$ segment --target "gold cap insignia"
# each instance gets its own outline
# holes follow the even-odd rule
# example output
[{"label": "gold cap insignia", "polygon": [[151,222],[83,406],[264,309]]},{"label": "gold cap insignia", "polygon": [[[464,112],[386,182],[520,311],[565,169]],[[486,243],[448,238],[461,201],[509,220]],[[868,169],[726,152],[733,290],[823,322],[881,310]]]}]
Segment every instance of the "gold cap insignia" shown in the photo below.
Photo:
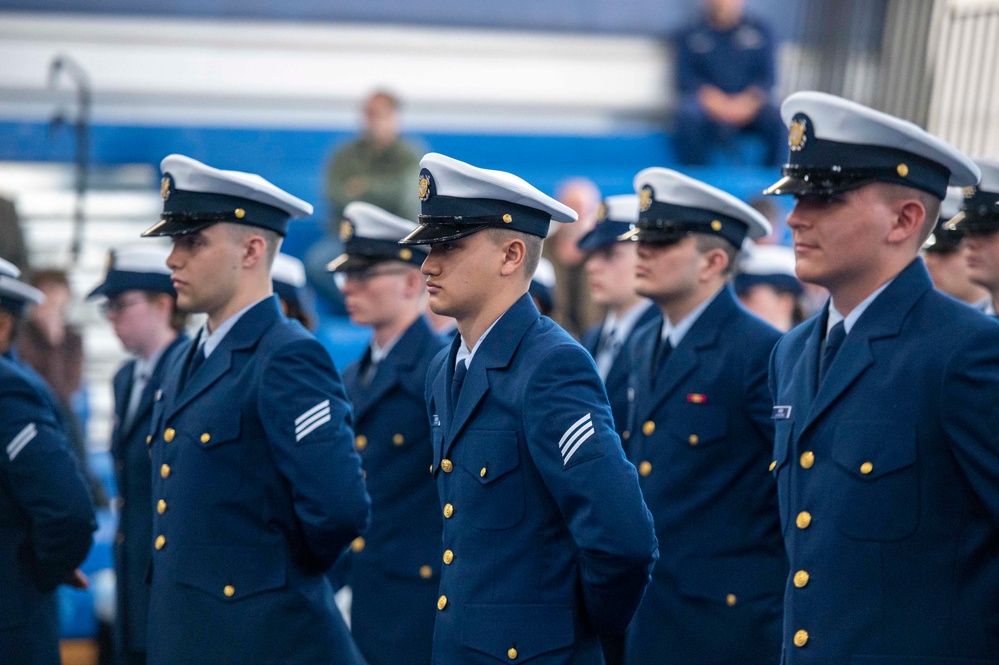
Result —
[{"label": "gold cap insignia", "polygon": [[639,208],[641,212],[645,212],[651,207],[653,196],[651,187],[645,185],[639,193]]},{"label": "gold cap insignia", "polygon": [[164,201],[168,199],[171,193],[170,178],[165,176],[161,181],[161,192],[160,190],[161,197]]},{"label": "gold cap insignia", "polygon": [[512,216],[508,213],[504,214],[502,218],[503,222],[508,224],[512,222]]},{"label": "gold cap insignia", "polygon": [[601,203],[598,208],[597,215],[597,219],[596,217],[597,222],[601,222],[607,219],[608,212],[607,208],[605,204]]},{"label": "gold cap insignia", "polygon": [[399,251],[399,257],[404,260],[410,260],[412,257],[412,251],[405,248]]},{"label": "gold cap insignia", "polygon": [[807,140],[806,129],[806,121],[803,119],[797,119],[792,122],[789,128],[788,143],[791,151],[801,151],[805,145]]},{"label": "gold cap insignia", "polygon": [[345,242],[351,239],[353,235],[353,227],[352,223],[348,220],[345,219],[341,221],[339,231],[340,239]]},{"label": "gold cap insignia", "polygon": [[419,179],[418,192],[420,200],[425,201],[429,198],[430,192],[430,176],[428,175],[420,175]]},{"label": "gold cap insignia", "polygon": [[710,224],[711,229],[717,232],[721,230],[722,228],[722,223],[718,220],[713,220]]},{"label": "gold cap insignia", "polygon": [[245,210],[241,208],[237,208],[236,210],[235,208],[234,214],[237,219],[241,219],[245,217]]},{"label": "gold cap insignia", "polygon": [[897,165],[896,170],[899,176],[905,177],[909,174],[909,167],[905,163],[901,163]]}]

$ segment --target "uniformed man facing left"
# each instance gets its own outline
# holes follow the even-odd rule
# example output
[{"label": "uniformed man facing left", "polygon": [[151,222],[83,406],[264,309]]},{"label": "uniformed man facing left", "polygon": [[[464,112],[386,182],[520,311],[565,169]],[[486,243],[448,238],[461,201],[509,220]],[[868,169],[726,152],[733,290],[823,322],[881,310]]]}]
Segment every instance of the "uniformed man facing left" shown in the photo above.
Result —
[{"label": "uniformed man facing left", "polygon": [[89,294],[88,298],[106,297],[102,309],[126,351],[136,355],[121,367],[112,380],[115,419],[111,437],[111,452],[115,462],[115,476],[120,495],[118,528],[114,550],[117,609],[114,628],[115,646],[121,665],[142,665],[146,660],[146,642],[149,589],[146,579],[151,553],[151,464],[147,442],[154,400],[167,369],[188,340],[183,331],[188,316],[176,308],[176,296],[166,263],[168,248],[147,246],[112,251],[104,280]]},{"label": "uniformed man facing left", "polygon": [[977,187],[965,188],[965,198],[961,212],[948,222],[947,227],[963,234],[962,246],[970,281],[988,291],[988,297],[982,309],[986,314],[995,317],[999,314],[999,160],[975,160],[981,171],[981,180]]},{"label": "uniformed man facing left", "polygon": [[352,542],[344,581],[352,588],[351,632],[368,665],[430,664],[437,593],[440,579],[442,523],[434,480],[428,471],[433,459],[424,393],[429,362],[445,344],[422,315],[426,290],[419,267],[427,253],[423,247],[401,247],[397,241],[417,228],[416,224],[367,203],[354,201],[345,207],[340,229],[346,252],[328,265],[336,272],[347,311],[354,323],[373,328],[373,340],[364,355],[345,369],[344,380],[355,413],[355,446],[361,456],[372,503],[372,525],[366,534]]},{"label": "uniformed man facing left", "polygon": [[434,452],[433,475],[437,484],[444,523],[441,584],[433,648],[434,665],[464,665],[516,661],[558,665],[601,663],[602,652],[619,657],[624,631],[643,593],[658,551],[650,515],[642,499],[635,469],[624,457],[603,386],[590,355],[550,318],[540,316],[527,291],[551,220],[573,222],[576,214],[512,174],[482,169],[432,152],[420,162],[421,226],[402,242],[432,245],[422,269],[427,278],[432,310],[457,318],[460,335],[434,358],[428,374],[427,398]]},{"label": "uniformed man facing left", "polygon": [[172,237],[174,245],[168,260],[181,309],[208,314],[206,326],[169,371],[154,410],[150,440],[153,465],[153,530],[148,655],[151,664],[258,663],[306,664],[359,662],[324,573],[366,525],[369,511],[343,387],[326,351],[305,329],[284,317],[272,288],[270,269],[290,218],[310,213],[312,207],[254,174],[218,170],[181,155],[170,155],[162,161],[164,209],[162,220],[143,235]]},{"label": "uniformed man facing left", "polygon": [[[0,661],[5,665],[58,665],[60,661],[59,644],[59,620],[54,589],[62,583],[86,589],[87,579],[77,569],[89,551],[96,526],[90,494],[58,419],[53,403],[35,388],[21,367],[0,356],[0,539]],[[18,281],[19,269],[0,258],[0,299],[27,293],[31,287]]]}]

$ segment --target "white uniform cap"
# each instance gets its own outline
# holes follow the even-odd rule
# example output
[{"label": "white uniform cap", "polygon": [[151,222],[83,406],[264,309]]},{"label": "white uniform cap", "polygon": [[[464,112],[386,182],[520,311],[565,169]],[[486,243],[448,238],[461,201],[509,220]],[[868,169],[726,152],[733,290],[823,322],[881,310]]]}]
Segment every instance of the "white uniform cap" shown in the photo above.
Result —
[{"label": "white uniform cap", "polygon": [[639,220],[634,230],[626,234],[622,238],[653,242],[674,242],[691,232],[719,235],[740,249],[746,236],[756,240],[770,234],[771,225],[765,216],[733,195],[671,169],[653,167],[642,170],[634,177],[634,187],[639,196]]},{"label": "white uniform cap", "polygon": [[297,258],[284,253],[278,253],[275,258],[272,268],[272,280],[287,285],[294,288],[303,288],[306,284],[306,274],[303,262]]},{"label": "white uniform cap", "polygon": [[404,237],[418,229],[418,225],[412,221],[398,216],[370,203],[357,201],[348,204],[344,207],[340,229],[340,237],[344,245],[344,252],[327,265],[328,271],[349,271],[367,268],[376,263],[391,260],[407,262],[416,265],[421,265],[427,254],[427,247],[400,247],[399,243]]},{"label": "white uniform cap", "polygon": [[129,290],[135,290],[166,293],[176,295],[171,278],[171,270],[166,263],[171,250],[167,247],[148,244],[140,247],[127,247],[113,250],[109,253],[107,267],[104,281],[88,294],[87,299],[99,296],[111,297]]},{"label": "white uniform cap", "polygon": [[147,236],[173,236],[198,231],[216,222],[228,222],[270,229],[282,235],[286,234],[288,220],[305,216],[313,212],[312,205],[288,193],[256,174],[214,168],[184,155],[172,154],[162,160],[160,167],[164,177],[161,186],[161,194],[164,200],[164,211],[161,221],[142,235]]},{"label": "white uniform cap", "polygon": [[42,304],[45,300],[45,296],[42,291],[18,279],[21,270],[8,261],[0,258],[0,308],[13,310],[19,313],[28,304]]},{"label": "white uniform cap", "polygon": [[422,202],[421,227],[402,241],[406,244],[424,244],[456,239],[488,227],[506,228],[546,238],[550,221],[569,223],[576,221],[577,215],[572,209],[540,191],[522,179],[510,173],[480,168],[437,153],[429,153],[422,158],[418,193]]}]

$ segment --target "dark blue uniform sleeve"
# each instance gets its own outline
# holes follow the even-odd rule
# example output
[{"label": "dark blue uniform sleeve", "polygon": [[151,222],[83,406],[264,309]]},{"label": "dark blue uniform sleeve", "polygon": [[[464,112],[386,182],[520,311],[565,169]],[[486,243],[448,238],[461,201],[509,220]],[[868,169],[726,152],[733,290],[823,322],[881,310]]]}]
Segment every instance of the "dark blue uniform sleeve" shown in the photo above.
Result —
[{"label": "dark blue uniform sleeve", "polygon": [[614,430],[607,398],[592,360],[581,346],[564,344],[555,348],[539,363],[529,384],[524,416],[528,447],[538,469],[557,504],[580,551],[581,584],[586,609],[598,632],[604,635],[622,634],[640,603],[658,552],[651,514],[645,505],[634,466],[624,457],[619,438]]},{"label": "dark blue uniform sleeve", "polygon": [[[83,562],[92,544],[92,534],[96,526],[89,490],[55,417],[28,385],[4,385],[0,400],[0,442],[4,449],[0,462],[0,480],[18,508],[26,514],[29,525],[29,550],[26,554],[38,587],[44,591],[50,591],[64,581]],[[17,383],[15,378],[7,383]]]},{"label": "dark blue uniform sleeve", "polygon": [[979,334],[966,340],[965,344],[955,345],[939,390],[941,409],[941,421],[948,439],[953,442],[955,459],[996,526],[999,528],[999,438],[999,407],[996,400],[999,393],[999,334],[990,328],[987,334]]},{"label": "dark blue uniform sleeve", "polygon": [[259,398],[259,409],[278,469],[287,480],[293,497],[294,507],[306,544],[323,569],[329,568],[352,540],[367,527],[370,514],[370,501],[363,481],[360,458],[354,450],[350,410],[342,384],[329,356],[320,344],[312,339],[304,339],[284,347],[268,361]]}]

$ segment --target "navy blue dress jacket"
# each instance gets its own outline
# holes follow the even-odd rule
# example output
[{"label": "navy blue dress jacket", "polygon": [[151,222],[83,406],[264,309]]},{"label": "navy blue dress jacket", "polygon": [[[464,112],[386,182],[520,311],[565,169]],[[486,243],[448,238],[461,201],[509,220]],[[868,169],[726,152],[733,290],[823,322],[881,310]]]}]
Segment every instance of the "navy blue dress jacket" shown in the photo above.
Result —
[{"label": "navy blue dress jacket", "polygon": [[368,522],[369,503],[353,441],[349,408],[338,374],[323,346],[297,323],[282,316],[277,297],[269,297],[246,312],[197,371],[182,384],[195,350],[187,347],[164,380],[161,397],[154,405],[152,436],[153,502],[151,589],[147,646],[149,665],[265,663],[299,664],[360,662],[345,625],[333,602],[333,591],[325,573]]},{"label": "navy blue dress jacket", "polygon": [[61,662],[59,651],[59,619],[54,591],[84,560],[90,549],[96,524],[89,491],[60,423],[56,405],[33,385],[33,380],[15,363],[0,356],[0,464],[0,661],[6,665],[57,665]]},{"label": "navy blue dress jacket", "polygon": [[770,380],[776,429],[773,471],[778,486],[781,522],[791,566],[785,598],[784,661],[789,664],[960,665],[999,664],[999,323],[935,290],[921,258],[914,261],[896,277],[857,319],[818,388],[817,369],[826,320],[825,311],[789,332],[773,351]]},{"label": "navy blue dress jacket", "polygon": [[782,594],[788,568],[779,529],[775,482],[768,476],[773,429],[767,380],[768,356],[781,333],[743,308],[728,285],[715,296],[669,356],[654,383],[651,360],[661,342],[661,322],[654,322],[639,330],[627,352],[632,367],[628,380],[634,395],[629,422],[628,454],[638,469],[644,497],[654,518],[662,553],[643,601],[629,629],[625,658],[628,665],[773,664],[779,659]]},{"label": "navy blue dress jacket", "polygon": [[554,322],[540,314],[526,293],[498,320],[475,353],[456,404],[451,404],[450,391],[460,336],[434,359],[428,376],[427,397],[434,451],[433,474],[437,483],[444,522],[441,583],[432,658],[435,665],[468,665],[520,661],[541,665],[602,663],[602,647],[618,643],[642,596],[658,551],[650,515],[642,499],[634,467],[625,459],[595,365],[585,350]]}]

